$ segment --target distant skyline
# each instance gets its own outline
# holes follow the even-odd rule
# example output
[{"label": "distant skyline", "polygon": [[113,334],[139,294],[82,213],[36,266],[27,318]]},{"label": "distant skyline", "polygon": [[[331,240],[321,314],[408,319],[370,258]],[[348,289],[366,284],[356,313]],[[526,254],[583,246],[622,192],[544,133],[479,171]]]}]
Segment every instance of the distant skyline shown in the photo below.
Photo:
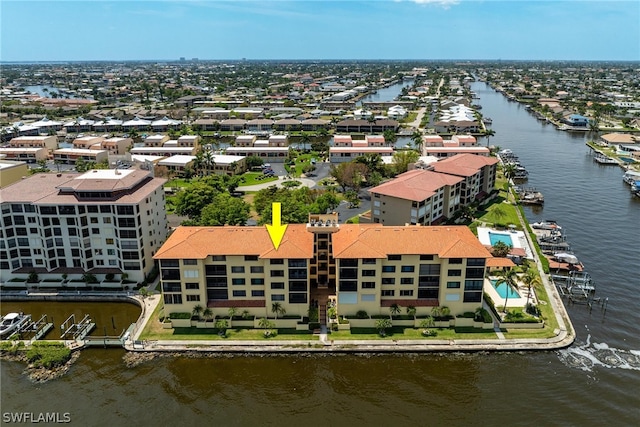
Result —
[{"label": "distant skyline", "polygon": [[421,60],[583,60],[640,61],[640,1],[522,0],[503,1],[487,0],[295,0],[250,1],[246,0],[110,1],[91,0],[65,1],[1,0],[0,5],[0,61],[172,60],[197,58],[203,60],[277,59],[376,60],[410,59]]}]

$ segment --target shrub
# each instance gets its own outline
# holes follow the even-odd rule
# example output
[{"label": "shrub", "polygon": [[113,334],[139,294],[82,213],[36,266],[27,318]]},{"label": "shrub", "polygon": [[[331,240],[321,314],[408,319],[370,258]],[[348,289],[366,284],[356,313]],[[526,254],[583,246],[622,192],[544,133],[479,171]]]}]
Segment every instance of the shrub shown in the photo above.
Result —
[{"label": "shrub", "polygon": [[361,319],[365,319],[370,318],[365,310],[360,310],[356,312],[356,318]]},{"label": "shrub", "polygon": [[263,336],[266,338],[270,338],[278,336],[277,335],[277,330],[273,329],[268,329],[263,332]]},{"label": "shrub", "polygon": [[476,310],[474,320],[478,322],[488,323],[492,323],[494,321],[493,320],[489,312],[485,309],[481,307],[480,307]]},{"label": "shrub", "polygon": [[191,319],[192,315],[191,313],[185,312],[174,312],[169,314],[169,318],[172,319]]},{"label": "shrub", "polygon": [[35,367],[44,367],[49,369],[66,363],[71,358],[71,350],[62,343],[53,343],[35,342],[27,352],[27,358]]}]

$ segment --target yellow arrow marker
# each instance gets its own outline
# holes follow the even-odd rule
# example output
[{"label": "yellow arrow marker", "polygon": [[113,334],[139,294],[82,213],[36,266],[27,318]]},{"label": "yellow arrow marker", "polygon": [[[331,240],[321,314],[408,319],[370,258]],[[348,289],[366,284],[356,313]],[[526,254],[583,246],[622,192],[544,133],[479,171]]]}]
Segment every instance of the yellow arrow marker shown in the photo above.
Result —
[{"label": "yellow arrow marker", "polygon": [[266,224],[267,230],[274,246],[276,250],[277,250],[284,236],[287,226],[286,224],[282,225],[281,222],[281,203],[275,201],[272,205],[272,224]]}]

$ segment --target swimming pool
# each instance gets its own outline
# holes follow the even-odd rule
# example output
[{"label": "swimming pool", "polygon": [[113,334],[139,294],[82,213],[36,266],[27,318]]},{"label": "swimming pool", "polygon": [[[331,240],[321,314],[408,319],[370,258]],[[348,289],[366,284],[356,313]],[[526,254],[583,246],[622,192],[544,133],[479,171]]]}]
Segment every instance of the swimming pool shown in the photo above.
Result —
[{"label": "swimming pool", "polygon": [[509,246],[513,248],[514,246],[510,235],[507,234],[488,232],[491,246],[493,246],[498,242],[502,242]]},{"label": "swimming pool", "polygon": [[501,298],[506,299],[507,297],[507,288],[508,290],[508,298],[521,298],[520,294],[516,290],[509,286],[505,283],[502,283],[498,285],[496,284],[498,280],[496,279],[491,280],[492,285],[497,292]]}]

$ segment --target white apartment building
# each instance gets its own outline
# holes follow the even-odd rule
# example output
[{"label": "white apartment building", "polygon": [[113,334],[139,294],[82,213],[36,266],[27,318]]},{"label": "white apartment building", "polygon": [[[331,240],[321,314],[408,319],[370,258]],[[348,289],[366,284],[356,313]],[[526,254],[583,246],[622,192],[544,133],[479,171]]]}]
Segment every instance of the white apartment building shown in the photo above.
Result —
[{"label": "white apartment building", "polygon": [[[102,281],[108,273],[118,278],[125,272],[131,281],[142,282],[154,266],[153,256],[167,236],[167,222],[163,189],[164,179],[155,178],[147,171],[134,169],[128,170],[112,170],[92,170],[83,174],[71,173],[37,174],[0,189],[0,283],[6,285],[13,278],[25,278],[34,271],[40,279],[60,279],[63,273],[70,279],[80,279],[84,273],[90,273]],[[11,282],[17,285],[25,282]]]}]

